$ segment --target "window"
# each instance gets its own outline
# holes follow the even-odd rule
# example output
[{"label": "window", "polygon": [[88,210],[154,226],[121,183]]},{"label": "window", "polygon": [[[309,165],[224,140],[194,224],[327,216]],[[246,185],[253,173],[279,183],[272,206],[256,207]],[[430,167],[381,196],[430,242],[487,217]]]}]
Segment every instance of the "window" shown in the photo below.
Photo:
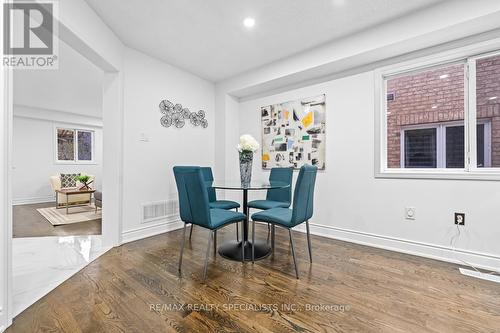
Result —
[{"label": "window", "polygon": [[93,163],[94,137],[94,131],[89,130],[65,128],[56,128],[56,162],[63,163]]},{"label": "window", "polygon": [[464,125],[454,125],[444,127],[445,132],[443,145],[444,145],[446,153],[442,155],[444,159],[442,163],[441,167],[450,168],[465,168],[465,144],[464,129]]},{"label": "window", "polygon": [[78,139],[77,144],[78,160],[81,161],[92,161],[92,135],[93,133],[89,131],[84,131],[78,130],[77,133],[77,137]]},{"label": "window", "polygon": [[[401,154],[400,158],[401,162],[401,168],[438,168],[461,169],[465,169],[465,146],[464,127],[463,122],[446,122],[435,124],[418,126],[414,126],[402,129],[401,135],[402,139]],[[478,166],[483,167],[490,167],[490,161],[484,156],[490,156],[491,152],[489,151],[491,134],[490,133],[491,124],[489,120],[484,120],[476,126],[477,140]]]},{"label": "window", "polygon": [[417,129],[405,130],[404,133],[403,147],[404,151],[401,155],[402,162],[402,167],[407,168],[433,168],[437,167],[437,132],[436,128],[431,128],[427,129]]},{"label": "window", "polygon": [[461,174],[465,177],[492,174],[496,178],[500,177],[500,52],[480,54],[487,50],[482,45],[482,49],[469,47],[452,53],[422,59],[420,63],[408,63],[379,70],[380,86],[380,112],[379,153],[377,160],[379,176],[391,175],[402,176],[433,175],[439,179],[439,175],[450,175],[454,177]]},{"label": "window", "polygon": [[[387,132],[388,168],[442,168],[446,166],[438,162],[438,154],[441,154],[442,132],[439,124],[445,121],[462,121],[463,126],[464,108],[464,62],[388,78],[386,81],[387,89],[396,93],[399,98],[387,102]],[[464,134],[462,125],[462,132],[457,128],[448,132],[449,137],[446,141],[451,149],[461,144],[454,140],[462,140],[462,148]],[[404,162],[401,158],[400,152],[403,147],[406,152]],[[417,128],[412,131],[401,133],[402,128]],[[456,153],[449,151],[455,155],[449,157],[455,160],[461,158]],[[403,140],[400,134],[407,134]]]},{"label": "window", "polygon": [[[475,95],[474,112],[478,123],[485,119],[491,119],[490,129],[485,136],[488,140],[485,146],[485,150],[477,149],[477,153],[470,157],[477,162],[475,164],[478,168],[500,168],[500,55],[494,55],[496,56],[482,57],[470,60],[472,71],[476,74],[471,88],[474,88]],[[478,127],[478,131],[483,130]],[[478,132],[478,138],[481,137]]]}]

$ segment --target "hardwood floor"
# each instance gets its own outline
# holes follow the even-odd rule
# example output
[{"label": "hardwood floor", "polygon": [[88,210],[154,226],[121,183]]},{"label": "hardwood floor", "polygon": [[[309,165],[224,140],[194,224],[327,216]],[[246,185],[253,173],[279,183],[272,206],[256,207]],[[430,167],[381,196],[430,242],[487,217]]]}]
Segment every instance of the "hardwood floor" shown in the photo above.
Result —
[{"label": "hardwood floor", "polygon": [[30,237],[55,236],[86,235],[97,235],[101,234],[101,219],[98,220],[85,222],[66,225],[54,226],[43,217],[36,209],[48,207],[53,207],[56,203],[43,203],[39,204],[35,204],[19,205],[13,206],[13,238]]},{"label": "hardwood floor", "polygon": [[[127,244],[113,249],[92,263],[16,317],[13,325],[5,332],[352,332],[500,332],[500,284],[459,275],[458,266],[424,258],[313,236],[313,264],[309,264],[305,234],[294,232],[301,280],[296,280],[286,230],[277,229],[277,244],[275,257],[253,263],[239,263],[211,256],[206,285],[201,280],[208,233],[200,228],[195,228],[191,243],[187,242],[183,263],[183,275],[180,279],[177,272],[181,231],[176,231]],[[233,226],[219,233],[218,244],[235,236]],[[260,226],[258,232],[260,238],[266,237],[266,226]]]}]

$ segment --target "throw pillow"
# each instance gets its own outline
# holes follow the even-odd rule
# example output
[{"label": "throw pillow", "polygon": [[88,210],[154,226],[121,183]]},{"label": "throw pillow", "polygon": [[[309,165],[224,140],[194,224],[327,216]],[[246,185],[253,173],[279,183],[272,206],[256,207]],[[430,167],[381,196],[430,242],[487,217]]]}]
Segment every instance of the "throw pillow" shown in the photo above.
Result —
[{"label": "throw pillow", "polygon": [[61,181],[61,187],[64,188],[72,187],[76,187],[76,177],[80,175],[81,174],[62,174],[60,175]]}]

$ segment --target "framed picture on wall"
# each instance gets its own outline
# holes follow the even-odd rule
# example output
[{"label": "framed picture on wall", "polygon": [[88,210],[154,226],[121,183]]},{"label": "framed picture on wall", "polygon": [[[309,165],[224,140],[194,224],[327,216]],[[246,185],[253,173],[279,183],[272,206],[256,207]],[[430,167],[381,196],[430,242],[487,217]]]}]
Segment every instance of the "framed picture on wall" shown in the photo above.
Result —
[{"label": "framed picture on wall", "polygon": [[320,169],[325,169],[325,146],[326,124],[326,97],[324,93],[322,95],[276,104],[261,107],[262,145],[262,169],[270,169],[274,167],[291,167],[298,169],[305,164],[315,165]]}]

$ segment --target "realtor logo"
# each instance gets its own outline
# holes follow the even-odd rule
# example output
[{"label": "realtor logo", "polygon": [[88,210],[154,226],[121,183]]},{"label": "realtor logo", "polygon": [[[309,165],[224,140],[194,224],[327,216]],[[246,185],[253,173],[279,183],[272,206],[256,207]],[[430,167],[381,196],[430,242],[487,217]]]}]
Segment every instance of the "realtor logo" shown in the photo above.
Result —
[{"label": "realtor logo", "polygon": [[57,69],[57,38],[55,32],[57,25],[54,16],[56,7],[56,3],[52,2],[39,2],[17,1],[13,3],[4,3],[3,8],[4,33],[3,40],[3,65],[10,67],[22,69]]}]

